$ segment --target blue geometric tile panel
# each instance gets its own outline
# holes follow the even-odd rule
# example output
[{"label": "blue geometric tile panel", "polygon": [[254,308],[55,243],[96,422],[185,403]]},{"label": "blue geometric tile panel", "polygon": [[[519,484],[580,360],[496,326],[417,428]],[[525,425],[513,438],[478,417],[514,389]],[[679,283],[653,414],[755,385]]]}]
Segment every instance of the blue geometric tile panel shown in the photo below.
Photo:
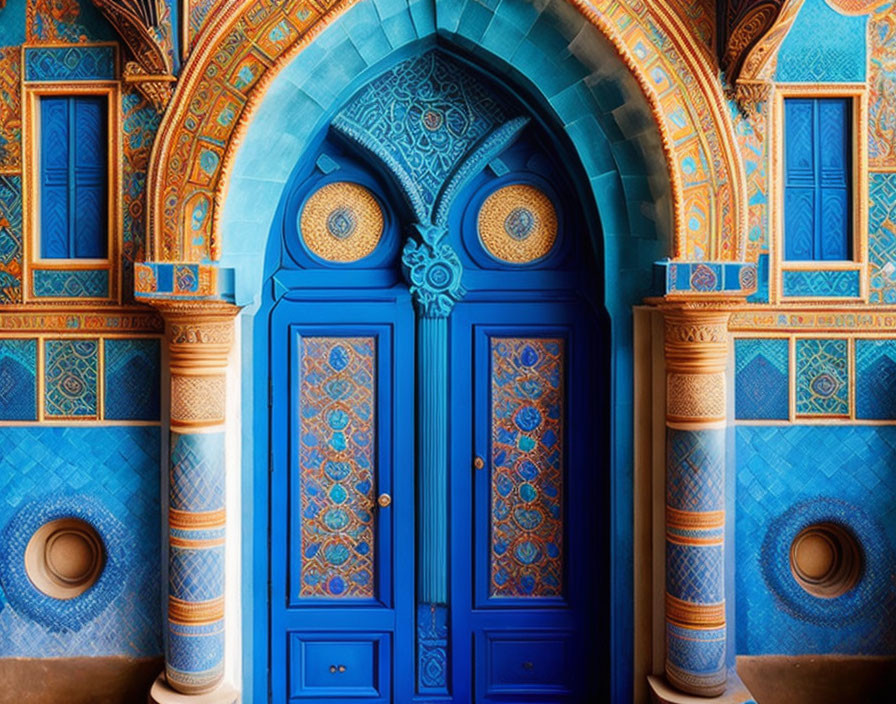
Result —
[{"label": "blue geometric tile panel", "polygon": [[142,339],[123,339],[107,338],[104,343],[104,418],[115,420],[160,420],[160,341],[154,338]]},{"label": "blue geometric tile panel", "polygon": [[737,420],[787,420],[789,416],[789,340],[785,338],[740,338],[735,340],[735,415]]},{"label": "blue geometric tile panel", "polygon": [[[0,558],[5,566],[0,568],[0,657],[155,656],[161,654],[160,513],[160,428],[156,426],[85,427],[0,426],[0,537]],[[111,566],[92,589],[72,600],[62,601],[43,597],[15,565],[22,564],[12,552],[22,549],[37,525],[60,512],[76,512],[93,525],[106,542]]]},{"label": "blue geometric tile panel", "polygon": [[849,412],[849,394],[848,341],[844,339],[817,338],[817,339],[796,339],[796,414],[806,416],[847,416]]},{"label": "blue geometric tile panel", "polygon": [[32,274],[32,288],[34,296],[40,298],[106,298],[110,295],[109,286],[109,273],[108,269],[54,270],[47,270],[33,269]]},{"label": "blue geometric tile panel", "polygon": [[786,270],[782,272],[783,296],[788,297],[858,298],[860,294],[860,275],[858,270]]},{"label": "blue geometric tile panel", "polygon": [[[745,655],[797,655],[827,653],[878,655],[896,655],[896,583],[892,582],[896,530],[896,426],[792,425],[759,426],[736,426],[737,502],[735,522],[736,600],[736,651]],[[813,596],[799,587],[790,570],[789,548],[796,535],[807,525],[831,521],[842,525],[855,536],[863,552],[864,568],[856,586],[844,595],[829,600]]]},{"label": "blue geometric tile panel", "polygon": [[896,420],[896,340],[881,340],[855,339],[855,365],[856,383],[855,387],[856,409],[856,417],[860,419],[879,420]]},{"label": "blue geometric tile panel", "polygon": [[0,420],[37,420],[37,380],[36,376],[37,354],[37,341],[33,339],[0,339]]},{"label": "blue geometric tile panel", "polygon": [[111,46],[67,46],[63,47],[25,47],[25,81],[70,81],[115,80],[115,48]]},{"label": "blue geometric tile panel", "polygon": [[57,339],[45,341],[45,382],[44,403],[46,416],[59,418],[96,417],[98,412],[98,355],[99,343],[97,339]]}]

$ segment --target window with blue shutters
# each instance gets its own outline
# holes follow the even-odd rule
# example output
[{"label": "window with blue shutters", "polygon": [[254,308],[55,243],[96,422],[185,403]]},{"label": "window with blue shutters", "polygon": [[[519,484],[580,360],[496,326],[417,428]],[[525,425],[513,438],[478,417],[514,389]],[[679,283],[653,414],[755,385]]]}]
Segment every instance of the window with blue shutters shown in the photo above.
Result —
[{"label": "window with blue shutters", "polygon": [[853,259],[852,170],[852,98],[801,98],[784,99],[784,260],[789,261],[844,261]]},{"label": "window with blue shutters", "polygon": [[105,259],[108,255],[108,104],[106,96],[92,95],[80,96],[41,96],[40,101],[40,189],[39,251],[41,259]]}]

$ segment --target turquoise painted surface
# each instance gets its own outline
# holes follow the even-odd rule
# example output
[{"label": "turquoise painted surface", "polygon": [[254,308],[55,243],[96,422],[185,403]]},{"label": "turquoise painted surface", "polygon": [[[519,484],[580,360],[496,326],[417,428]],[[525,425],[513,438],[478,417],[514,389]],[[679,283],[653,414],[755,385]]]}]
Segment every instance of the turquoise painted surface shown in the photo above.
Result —
[{"label": "turquoise painted surface", "polygon": [[25,39],[25,13],[27,0],[7,0],[4,8],[0,10],[0,47],[11,46],[24,43]]},{"label": "turquoise painted surface", "polygon": [[[736,626],[738,655],[835,653],[877,655],[896,653],[896,587],[892,582],[893,548],[896,543],[896,474],[891,470],[896,462],[896,428],[887,426],[740,426],[736,428],[737,476],[736,543]],[[851,601],[842,597],[828,600],[810,596],[798,588],[792,591],[789,562],[779,548],[787,548],[802,524],[812,522],[827,506],[842,507],[839,519],[859,536],[865,552],[865,571]]]},{"label": "turquoise painted surface", "polygon": [[[8,573],[0,576],[0,657],[53,657],[123,655],[137,657],[161,654],[160,567],[160,431],[158,427],[0,427],[0,533],[6,530],[21,511],[34,511],[49,503],[86,494],[96,505],[100,533],[117,523],[122,529],[115,533],[122,541],[112,547],[124,553],[120,573],[122,581],[106,594],[88,592],[76,599],[107,599],[97,616],[66,631],[29,618],[24,607],[41,609],[40,594],[27,582],[18,581],[12,588],[21,590],[12,595]],[[42,614],[51,625],[54,621],[53,612]],[[0,553],[9,549],[8,541],[0,545]]]},{"label": "turquoise painted surface", "polygon": [[791,82],[858,82],[866,80],[866,34],[867,16],[844,16],[829,6],[825,0],[806,0],[782,45],[778,57],[776,80]]}]

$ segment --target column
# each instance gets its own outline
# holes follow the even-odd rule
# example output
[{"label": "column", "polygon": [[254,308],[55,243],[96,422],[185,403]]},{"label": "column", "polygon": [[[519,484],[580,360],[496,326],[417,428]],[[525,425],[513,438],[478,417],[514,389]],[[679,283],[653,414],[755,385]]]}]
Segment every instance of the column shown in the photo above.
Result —
[{"label": "column", "polygon": [[665,310],[666,418],[666,575],[665,614],[666,648],[665,674],[670,684],[686,693],[709,697],[721,695],[726,687],[726,633],[724,589],[725,471],[726,380],[725,371],[728,352],[727,311],[679,306]]},{"label": "column", "polygon": [[462,268],[455,252],[445,241],[447,229],[418,223],[414,228],[417,238],[407,242],[402,255],[403,270],[417,311],[417,393],[418,415],[417,436],[419,548],[417,598],[417,688],[420,693],[447,694],[448,646],[448,326],[448,317],[454,305],[465,294],[461,282]]},{"label": "column", "polygon": [[[226,369],[233,339],[234,317],[240,309],[226,303],[156,303],[165,319],[169,349],[170,393],[167,632],[165,660],[165,683],[157,680],[150,697],[157,703],[191,701],[190,695],[206,694],[202,701],[234,703],[237,694],[228,688],[216,689],[223,679],[225,631],[224,613],[225,551],[225,403]],[[213,689],[219,695],[208,698]]]}]

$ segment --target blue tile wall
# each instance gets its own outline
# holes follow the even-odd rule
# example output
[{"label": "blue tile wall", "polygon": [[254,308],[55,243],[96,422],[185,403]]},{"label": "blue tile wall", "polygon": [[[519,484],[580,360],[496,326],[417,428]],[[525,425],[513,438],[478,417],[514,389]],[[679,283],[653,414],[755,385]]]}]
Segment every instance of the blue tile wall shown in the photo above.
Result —
[{"label": "blue tile wall", "polygon": [[855,365],[856,383],[855,387],[856,409],[856,417],[862,419],[887,420],[896,420],[896,340],[879,340],[857,339],[855,343]]},{"label": "blue tile wall", "polygon": [[860,82],[865,80],[866,66],[866,16],[844,16],[829,6],[826,0],[805,0],[793,26],[782,44],[778,55],[776,79],[783,82]]},{"label": "blue tile wall", "polygon": [[[737,479],[736,538],[736,642],[738,655],[780,654],[785,655],[828,653],[883,655],[896,653],[896,584],[892,579],[896,536],[896,426],[858,426],[781,425],[736,427]],[[824,520],[834,520],[847,526],[863,546],[865,562],[863,574],[855,588],[841,597],[823,599],[806,594],[791,577],[788,557],[789,545],[802,527]]]},{"label": "blue tile wall", "polygon": [[58,339],[45,341],[44,399],[45,413],[47,417],[71,418],[78,417],[95,417],[98,413],[98,357],[99,343],[97,339]]},{"label": "blue tile wall", "polygon": [[789,340],[768,338],[740,338],[735,340],[735,415],[738,420],[785,420],[789,418]]},{"label": "blue tile wall", "polygon": [[37,342],[33,339],[0,339],[0,420],[35,420],[37,416],[37,380],[36,376],[37,360]]},{"label": "blue tile wall", "polygon": [[782,274],[782,282],[783,296],[788,297],[858,298],[860,294],[860,274],[858,270],[784,270]]},{"label": "blue tile wall", "polygon": [[36,270],[32,271],[33,291],[34,297],[96,298],[105,298],[109,296],[109,271],[105,269],[93,270]]},{"label": "blue tile wall", "polygon": [[[153,656],[161,654],[160,514],[159,497],[160,429],[156,427],[6,427],[0,429],[0,564],[0,657]],[[21,572],[19,551],[34,525],[62,510],[84,513],[104,538],[112,567],[91,590],[67,602],[43,598]]]},{"label": "blue tile wall", "polygon": [[67,46],[65,47],[25,47],[25,79],[29,81],[71,81],[116,80],[114,46]]},{"label": "blue tile wall", "polygon": [[115,420],[158,420],[160,416],[160,343],[159,339],[117,339],[111,338],[104,341],[104,418]]},{"label": "blue tile wall", "polygon": [[810,338],[812,339],[796,339],[796,414],[808,416],[844,416],[849,414],[849,394],[848,341],[844,339]]}]

